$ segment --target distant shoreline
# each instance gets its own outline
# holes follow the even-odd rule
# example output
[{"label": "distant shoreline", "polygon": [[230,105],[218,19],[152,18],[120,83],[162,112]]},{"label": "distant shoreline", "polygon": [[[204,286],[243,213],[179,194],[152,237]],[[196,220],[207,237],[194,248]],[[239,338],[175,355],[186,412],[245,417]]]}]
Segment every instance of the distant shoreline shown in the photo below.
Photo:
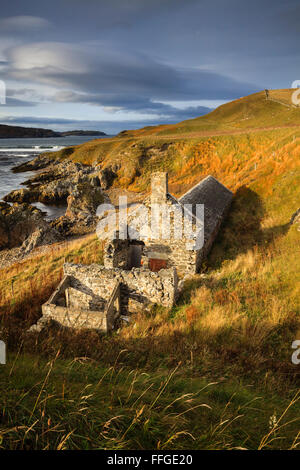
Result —
[{"label": "distant shoreline", "polygon": [[58,132],[60,131],[54,131],[50,129],[16,126],[12,126],[8,125],[0,124],[0,139],[31,138],[48,138],[50,137],[54,138],[74,136],[87,136],[104,137],[108,135],[102,131],[82,130],[77,130]]}]

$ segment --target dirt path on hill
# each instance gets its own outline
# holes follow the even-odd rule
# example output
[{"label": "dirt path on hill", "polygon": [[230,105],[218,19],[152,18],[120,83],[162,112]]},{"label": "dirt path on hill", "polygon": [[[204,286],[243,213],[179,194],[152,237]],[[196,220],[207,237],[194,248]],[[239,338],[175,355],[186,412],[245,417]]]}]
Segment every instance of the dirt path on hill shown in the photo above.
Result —
[{"label": "dirt path on hill", "polygon": [[244,129],[226,130],[206,131],[202,131],[192,132],[184,134],[171,134],[164,136],[152,136],[162,139],[176,139],[176,140],[185,138],[200,137],[211,137],[225,135],[233,135],[253,133],[264,131],[268,131],[288,128],[295,129],[300,129],[300,125],[286,125],[282,126],[276,126]]},{"label": "dirt path on hill", "polygon": [[148,134],[136,135],[128,137],[113,138],[114,141],[119,140],[124,142],[127,140],[132,140],[133,138],[137,140],[153,139],[166,140],[179,140],[187,138],[206,137],[210,137],[226,135],[234,135],[254,133],[259,132],[276,130],[285,129],[300,129],[300,124],[285,124],[287,125],[275,126],[269,126],[253,128],[227,129],[213,130],[193,131],[185,133],[179,133],[163,135],[151,133]]}]

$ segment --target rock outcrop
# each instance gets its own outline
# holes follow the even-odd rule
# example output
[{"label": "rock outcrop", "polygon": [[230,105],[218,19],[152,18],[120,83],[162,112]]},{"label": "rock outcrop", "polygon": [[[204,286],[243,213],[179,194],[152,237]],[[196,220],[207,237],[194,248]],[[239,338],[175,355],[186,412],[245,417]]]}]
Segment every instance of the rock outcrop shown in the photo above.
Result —
[{"label": "rock outcrop", "polygon": [[22,188],[23,189],[14,190],[4,197],[3,200],[7,202],[16,203],[29,203],[34,202],[38,200],[38,194],[33,190]]},{"label": "rock outcrop", "polygon": [[47,225],[37,228],[23,243],[21,247],[22,251],[26,254],[30,252],[34,249],[39,246],[52,244],[62,240],[62,238],[57,229],[50,227],[48,223]]},{"label": "rock outcrop", "polygon": [[15,204],[11,206],[6,203],[0,202],[0,249],[9,248],[20,247],[27,253],[36,247],[42,245],[56,242],[61,240],[59,233],[44,220],[42,211],[27,204]]},{"label": "rock outcrop", "polygon": [[[19,165],[12,168],[12,171],[15,173],[40,170],[47,167],[48,166],[53,163],[54,164],[55,162],[47,156],[43,154],[40,155],[34,159],[27,162],[25,162]],[[59,161],[56,162],[59,163]]]},{"label": "rock outcrop", "polygon": [[96,214],[97,209],[100,204],[107,200],[107,196],[103,192],[99,184],[99,179],[95,177],[78,184],[77,184],[67,198],[67,209],[65,215],[52,222],[52,226],[65,235],[72,234],[78,234],[87,233],[95,229],[98,221]]},{"label": "rock outcrop", "polygon": [[109,189],[111,186],[113,182],[113,181],[117,176],[116,172],[110,167],[107,167],[105,168],[99,172],[99,179],[101,187],[105,190]]},{"label": "rock outcrop", "polygon": [[[44,171],[39,172],[24,183],[28,188],[13,191],[4,197],[5,202],[16,202],[20,203],[29,202],[41,202],[47,204],[59,204],[68,201],[68,214],[73,216],[75,208],[81,206],[80,211],[87,210],[93,212],[94,206],[98,201],[103,199],[98,172],[92,166],[84,165],[67,160],[60,161],[56,160],[52,161],[44,157],[38,158],[22,166],[24,172],[26,168],[32,170],[42,167]],[[18,172],[21,167],[17,167]],[[73,206],[73,212],[70,210]],[[79,198],[82,198],[81,202]]]},{"label": "rock outcrop", "polygon": [[[85,165],[65,159],[61,160],[53,160],[44,154],[36,158],[32,161],[15,168],[15,171],[26,171],[38,170],[38,172],[23,184],[28,187],[13,191],[3,198],[6,202],[23,204],[37,202],[54,205],[67,204],[67,209],[65,215],[51,222],[51,227],[64,236],[88,233],[96,228],[97,220],[96,214],[97,208],[101,203],[108,200],[103,191],[111,185],[115,175],[115,171],[111,168],[102,169],[99,173],[99,169],[89,165]],[[41,233],[37,233],[31,242],[38,241],[45,236]]]},{"label": "rock outcrop", "polygon": [[[26,169],[34,170],[42,166],[44,171],[38,173],[24,183],[30,189],[22,189],[13,191],[4,197],[5,202],[39,202],[51,204],[59,204],[66,201],[68,196],[72,193],[76,185],[88,179],[88,175],[94,172],[93,166],[83,165],[66,160],[61,161],[57,160],[51,160],[37,157],[33,162],[29,162],[22,167],[24,172]],[[20,171],[21,167],[17,167],[14,171]]]}]

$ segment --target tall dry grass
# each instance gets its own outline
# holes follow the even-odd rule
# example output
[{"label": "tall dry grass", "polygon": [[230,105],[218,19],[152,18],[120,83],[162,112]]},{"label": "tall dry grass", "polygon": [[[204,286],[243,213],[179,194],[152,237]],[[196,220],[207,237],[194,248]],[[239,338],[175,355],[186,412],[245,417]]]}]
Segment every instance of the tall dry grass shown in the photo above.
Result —
[{"label": "tall dry grass", "polygon": [[211,382],[199,377],[187,377],[186,369],[179,363],[170,371],[162,370],[150,373],[121,368],[117,360],[109,369],[84,357],[63,361],[58,350],[48,362],[36,357],[22,354],[9,363],[0,383],[1,400],[0,448],[8,450],[66,450],[103,449],[107,450],[140,449],[164,450],[169,449],[297,449],[299,445],[299,392],[289,399],[256,395],[256,391],[237,383],[227,383],[223,380]]},{"label": "tall dry grass", "polygon": [[49,246],[45,251],[8,267],[0,270],[0,315],[2,331],[6,331],[7,338],[12,345],[17,342],[21,332],[36,321],[41,315],[41,305],[47,300],[62,278],[63,272],[63,263],[68,262],[90,264],[94,262],[102,263],[102,245],[95,235],[90,235],[82,239]]}]

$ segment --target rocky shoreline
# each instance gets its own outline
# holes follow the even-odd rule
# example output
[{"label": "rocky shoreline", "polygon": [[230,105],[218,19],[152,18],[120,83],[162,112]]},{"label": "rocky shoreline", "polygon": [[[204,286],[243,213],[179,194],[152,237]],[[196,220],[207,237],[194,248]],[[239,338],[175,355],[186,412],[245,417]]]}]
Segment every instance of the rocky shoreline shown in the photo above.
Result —
[{"label": "rocky shoreline", "polygon": [[[45,247],[54,243],[58,243],[95,232],[98,221],[96,213],[98,207],[102,202],[118,204],[117,200],[120,190],[112,187],[113,182],[117,175],[118,167],[103,167],[82,164],[66,159],[61,160],[52,158],[47,154],[41,154],[32,160],[21,164],[11,170],[16,173],[25,172],[34,172],[36,173],[23,183],[24,188],[15,190],[6,195],[0,203],[0,265],[21,260],[38,247]],[[66,206],[65,214],[52,220],[45,220],[45,213],[31,204],[38,202],[58,206],[62,204]],[[139,199],[139,194],[123,191],[127,196],[129,204],[134,203]]]},{"label": "rocky shoreline", "polygon": [[[3,197],[4,202],[0,202],[0,250],[19,248],[19,255],[28,253],[38,246],[50,244],[64,240],[70,237],[78,236],[90,233],[95,230],[97,222],[96,211],[99,204],[109,200],[100,184],[104,177],[99,170],[91,166],[72,162],[68,160],[54,160],[45,155],[39,155],[35,159],[15,167],[14,172],[36,171],[35,175],[23,183],[27,187],[15,190]],[[30,204],[37,202],[54,205],[67,204],[66,214],[51,221],[44,220],[44,213]]]}]

